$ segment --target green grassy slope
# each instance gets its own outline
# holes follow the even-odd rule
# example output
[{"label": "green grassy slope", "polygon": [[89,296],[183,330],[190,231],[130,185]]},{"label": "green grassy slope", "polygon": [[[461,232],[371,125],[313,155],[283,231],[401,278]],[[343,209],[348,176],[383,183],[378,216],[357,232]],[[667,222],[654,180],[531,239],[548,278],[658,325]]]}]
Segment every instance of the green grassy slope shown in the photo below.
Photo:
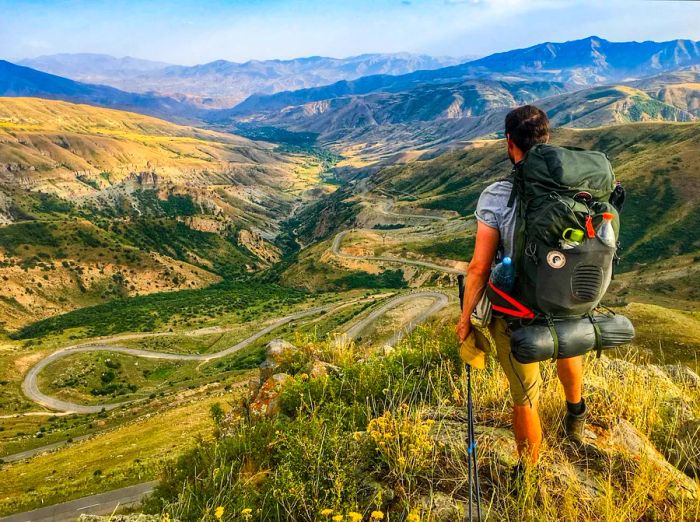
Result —
[{"label": "green grassy slope", "polygon": [[[637,123],[586,130],[555,129],[552,138],[553,143],[603,151],[611,158],[617,177],[628,190],[628,200],[622,218],[623,268],[630,269],[640,264],[696,251],[700,248],[698,232],[700,208],[697,204],[698,173],[700,169],[700,123]],[[453,210],[464,216],[472,215],[480,193],[488,184],[509,175],[510,167],[502,141],[481,142],[469,149],[444,154],[434,159],[387,168],[369,176],[362,184],[379,197],[389,193],[407,205],[437,210]],[[310,213],[298,216],[299,232],[302,237],[326,237],[347,224],[359,213],[361,205],[350,187],[338,191],[316,209],[322,219],[312,219]],[[344,220],[335,219],[338,207],[343,209]]]},{"label": "green grassy slope", "polygon": [[31,98],[0,98],[0,274],[9,289],[0,301],[1,327],[13,330],[31,320],[120,297],[204,286],[222,279],[266,267],[279,258],[279,248],[274,244],[281,218],[287,215],[304,190],[320,183],[321,161],[302,152],[280,153],[271,145],[232,135],[178,125],[134,113]]}]

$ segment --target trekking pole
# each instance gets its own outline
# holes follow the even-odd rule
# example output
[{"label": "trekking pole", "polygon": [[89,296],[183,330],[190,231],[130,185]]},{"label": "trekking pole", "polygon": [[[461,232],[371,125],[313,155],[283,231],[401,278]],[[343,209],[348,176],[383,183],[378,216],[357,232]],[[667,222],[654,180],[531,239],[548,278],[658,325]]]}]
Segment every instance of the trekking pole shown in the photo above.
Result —
[{"label": "trekking pole", "polygon": [[[477,521],[481,522],[480,489],[476,450],[476,442],[474,428],[473,404],[471,378],[471,365],[465,363],[467,386],[467,413],[468,435],[468,465],[469,487],[469,501],[468,512],[469,522],[473,521],[473,511],[474,495],[476,498],[476,503]],[[465,283],[463,274],[459,274],[457,278],[460,304],[460,310],[463,310],[464,301]]]}]

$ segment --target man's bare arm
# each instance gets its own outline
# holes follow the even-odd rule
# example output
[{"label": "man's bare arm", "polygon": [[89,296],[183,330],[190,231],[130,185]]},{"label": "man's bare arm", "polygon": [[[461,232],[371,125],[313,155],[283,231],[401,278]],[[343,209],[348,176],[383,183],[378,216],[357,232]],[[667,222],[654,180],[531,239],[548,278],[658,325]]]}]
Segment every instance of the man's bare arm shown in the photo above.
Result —
[{"label": "man's bare arm", "polygon": [[490,274],[492,263],[497,251],[500,238],[499,230],[479,222],[477,226],[477,231],[473,257],[468,266],[463,311],[457,329],[460,341],[464,341],[469,334],[470,326],[469,319],[479,300],[487,284]]}]

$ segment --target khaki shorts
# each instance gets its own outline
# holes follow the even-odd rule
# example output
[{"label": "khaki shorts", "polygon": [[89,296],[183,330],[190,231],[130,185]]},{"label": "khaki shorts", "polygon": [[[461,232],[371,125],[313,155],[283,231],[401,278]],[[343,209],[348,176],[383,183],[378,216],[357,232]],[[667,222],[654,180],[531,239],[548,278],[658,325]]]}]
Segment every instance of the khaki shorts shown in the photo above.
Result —
[{"label": "khaki shorts", "polygon": [[[493,317],[489,329],[495,343],[498,360],[505,373],[509,383],[511,395],[515,405],[536,407],[539,399],[542,380],[539,363],[521,364],[513,357],[510,347],[510,331],[504,318]],[[476,330],[476,345],[486,351],[490,350],[489,344],[485,337]]]}]

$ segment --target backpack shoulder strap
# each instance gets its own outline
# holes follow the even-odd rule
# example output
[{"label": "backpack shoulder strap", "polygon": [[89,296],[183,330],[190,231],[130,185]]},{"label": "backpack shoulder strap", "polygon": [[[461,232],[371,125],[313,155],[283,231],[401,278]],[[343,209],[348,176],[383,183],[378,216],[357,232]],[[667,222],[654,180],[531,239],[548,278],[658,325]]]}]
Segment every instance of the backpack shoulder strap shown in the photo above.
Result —
[{"label": "backpack shoulder strap", "polygon": [[509,208],[513,208],[518,193],[519,179],[519,175],[522,169],[522,161],[518,164],[514,165],[510,173],[503,181],[508,181],[512,183],[512,187],[507,206]]}]

